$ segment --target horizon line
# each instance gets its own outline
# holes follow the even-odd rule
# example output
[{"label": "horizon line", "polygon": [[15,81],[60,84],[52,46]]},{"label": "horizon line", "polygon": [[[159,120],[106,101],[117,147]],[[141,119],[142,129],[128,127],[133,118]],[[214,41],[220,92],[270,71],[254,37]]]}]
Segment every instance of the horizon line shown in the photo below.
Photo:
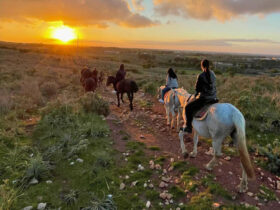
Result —
[{"label": "horizon line", "polygon": [[[69,46],[81,48],[88,48],[92,47],[101,48],[110,48],[129,49],[133,49],[150,50],[154,50],[161,51],[159,50],[168,51],[177,51],[182,52],[211,54],[230,54],[239,55],[256,56],[275,57],[280,57],[280,54],[276,54],[260,53],[232,52],[226,51],[209,51],[205,50],[201,51],[197,50],[190,50],[174,49],[162,48],[158,48],[134,47],[128,47],[112,46],[92,45],[83,45],[77,46],[74,42],[67,44],[50,43],[38,42],[20,42],[6,41],[0,40],[0,43],[22,44],[39,45],[37,44],[43,45],[47,45],[52,46],[50,45],[59,46]],[[93,42],[95,41],[90,41]]]}]

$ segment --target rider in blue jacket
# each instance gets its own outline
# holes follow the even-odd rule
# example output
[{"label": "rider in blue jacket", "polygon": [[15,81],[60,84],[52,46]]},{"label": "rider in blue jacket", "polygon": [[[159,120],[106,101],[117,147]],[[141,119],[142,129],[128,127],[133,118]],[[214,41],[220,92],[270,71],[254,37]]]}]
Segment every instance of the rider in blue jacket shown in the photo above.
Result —
[{"label": "rider in blue jacket", "polygon": [[158,100],[160,101],[158,102],[164,103],[164,98],[165,92],[166,94],[169,90],[173,89],[178,88],[178,81],[177,76],[172,68],[169,68],[166,79],[166,86],[162,91],[162,98]]}]

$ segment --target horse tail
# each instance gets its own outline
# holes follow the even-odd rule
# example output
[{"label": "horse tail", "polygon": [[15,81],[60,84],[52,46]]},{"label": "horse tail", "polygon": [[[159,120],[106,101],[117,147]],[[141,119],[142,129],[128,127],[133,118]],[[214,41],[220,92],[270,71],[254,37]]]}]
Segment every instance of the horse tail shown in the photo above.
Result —
[{"label": "horse tail", "polygon": [[233,121],[235,126],[236,132],[236,137],[238,150],[240,155],[240,159],[243,167],[248,177],[252,179],[255,179],[255,175],[254,170],[252,166],[247,148],[246,144],[245,127],[245,120],[243,116],[240,112],[233,114]]},{"label": "horse tail", "polygon": [[131,81],[130,85],[131,83],[131,88],[132,92],[136,93],[139,89],[135,81]]}]

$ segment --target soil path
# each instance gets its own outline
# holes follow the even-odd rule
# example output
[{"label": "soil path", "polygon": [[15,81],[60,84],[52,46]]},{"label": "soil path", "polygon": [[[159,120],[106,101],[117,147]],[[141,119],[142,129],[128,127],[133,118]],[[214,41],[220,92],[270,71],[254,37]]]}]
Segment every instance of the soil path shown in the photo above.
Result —
[{"label": "soil path", "polygon": [[[111,114],[108,118],[109,124],[114,131],[114,126],[117,126],[131,136],[131,139],[145,143],[149,147],[158,147],[159,151],[148,150],[149,155],[156,157],[164,155],[174,159],[175,161],[182,160],[186,160],[193,165],[200,169],[199,174],[194,178],[199,179],[209,173],[204,166],[209,162],[213,155],[206,154],[210,147],[209,143],[206,141],[200,140],[198,146],[198,153],[196,158],[189,158],[184,159],[181,152],[178,134],[175,130],[172,130],[166,125],[165,112],[163,105],[157,102],[156,98],[146,95],[142,92],[137,93],[134,100],[134,109],[131,113],[128,106],[128,99],[124,96],[125,104],[121,104],[121,108],[116,106],[116,97],[111,88],[106,88],[102,95],[110,102]],[[259,207],[261,209],[280,209],[280,201],[271,201],[265,202],[258,199],[256,195],[260,193],[259,185],[265,185],[275,192],[278,198],[280,198],[280,192],[277,188],[276,184],[280,179],[276,176],[260,168],[255,165],[256,181],[249,181],[248,187],[249,187],[248,193],[239,194],[236,188],[240,181],[241,174],[240,161],[238,156],[229,156],[232,158],[229,161],[224,159],[227,155],[223,154],[219,161],[219,163],[211,173],[215,176],[215,180],[235,197],[234,202],[248,204]],[[185,142],[188,152],[192,151],[192,135],[185,135]],[[115,138],[116,148],[121,152],[125,152],[125,147],[123,142],[119,138]],[[112,123],[113,119],[119,122],[117,125]],[[251,154],[252,161],[255,157]]]}]

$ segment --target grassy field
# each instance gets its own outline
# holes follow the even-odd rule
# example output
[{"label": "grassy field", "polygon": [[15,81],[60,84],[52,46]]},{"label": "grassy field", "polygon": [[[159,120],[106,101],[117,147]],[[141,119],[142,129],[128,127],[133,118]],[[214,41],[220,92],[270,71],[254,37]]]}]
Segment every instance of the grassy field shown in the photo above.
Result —
[{"label": "grassy field", "polygon": [[[167,67],[174,67],[179,77],[179,84],[193,94],[196,76],[200,71],[197,63],[178,59],[178,54],[189,59],[199,60],[204,57],[208,57],[213,61],[226,62],[230,60],[243,63],[243,56],[213,55],[165,51],[105,48],[86,48],[76,49],[69,46],[54,46],[0,43],[0,209],[21,209],[27,206],[37,207],[38,203],[47,203],[48,209],[80,209],[93,209],[97,207],[125,209],[142,209],[146,204],[146,200],[155,200],[155,209],[161,209],[158,191],[143,187],[145,182],[153,177],[155,172],[148,169],[148,159],[144,152],[146,146],[132,141],[127,141],[126,146],[128,150],[132,151],[127,163],[120,166],[125,160],[118,161],[123,155],[113,149],[113,141],[110,130],[103,118],[109,113],[108,103],[98,95],[84,95],[79,82],[80,70],[86,65],[104,72],[108,75],[116,71],[121,63],[124,63],[129,77],[135,79],[141,88],[147,93],[155,96],[158,86],[164,84]],[[247,137],[250,150],[260,154],[257,163],[274,173],[279,175],[280,163],[280,148],[279,141],[280,127],[276,122],[280,123],[280,78],[275,70],[273,74],[271,69],[264,69],[260,75],[261,69],[255,72],[259,75],[246,74],[247,70],[238,69],[234,72],[230,69],[216,69],[218,84],[218,94],[220,101],[234,104],[244,114],[247,124]],[[204,185],[207,190],[193,198],[191,203],[180,209],[203,209],[213,201],[211,196],[219,194],[227,196],[223,189],[216,185],[211,177],[207,177],[196,185]],[[191,166],[183,169],[185,182],[188,183],[189,177],[196,173],[196,169]],[[132,174],[128,178],[123,178],[141,163],[146,169]],[[131,187],[120,190],[121,183],[127,185],[137,179],[138,183]],[[180,189],[174,188],[172,193],[176,195],[177,203],[180,202]],[[235,206],[228,206],[230,210]]]}]

